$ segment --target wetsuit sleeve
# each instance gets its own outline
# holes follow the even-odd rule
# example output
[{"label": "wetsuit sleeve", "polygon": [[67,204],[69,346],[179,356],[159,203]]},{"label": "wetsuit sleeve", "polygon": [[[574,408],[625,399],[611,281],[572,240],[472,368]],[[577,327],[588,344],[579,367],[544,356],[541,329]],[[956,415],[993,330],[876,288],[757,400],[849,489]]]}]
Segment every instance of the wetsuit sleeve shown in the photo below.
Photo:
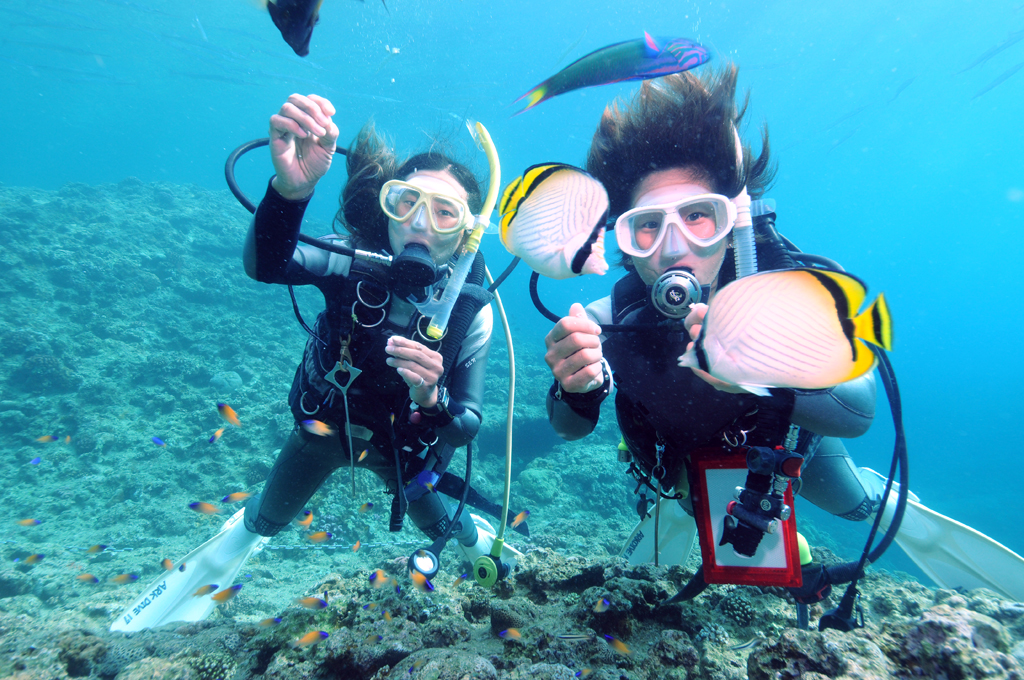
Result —
[{"label": "wetsuit sleeve", "polygon": [[[568,441],[574,441],[589,435],[595,428],[599,420],[601,405],[608,394],[607,391],[599,388],[587,393],[578,394],[561,391],[557,380],[548,391],[546,403],[549,422],[561,438]],[[600,325],[611,321],[611,297],[606,297],[587,305],[586,310],[589,318]]]},{"label": "wetsuit sleeve", "polygon": [[351,259],[298,242],[303,215],[311,197],[295,201],[284,198],[268,182],[268,189],[253,218],[246,239],[243,252],[243,261],[246,273],[255,280],[266,283],[277,283],[298,285],[317,284],[329,275],[347,276]]},{"label": "wetsuit sleeve", "polygon": [[873,372],[826,390],[795,390],[795,401],[791,418],[793,423],[801,427],[826,437],[854,438],[864,434],[870,426],[875,412],[876,386]]},{"label": "wetsuit sleeve", "polygon": [[467,333],[447,386],[450,397],[448,411],[455,417],[450,423],[436,429],[436,433],[441,440],[454,447],[462,447],[469,443],[477,434],[481,425],[482,403],[485,386],[486,367],[491,339],[493,316],[490,306],[486,306],[478,312]]}]

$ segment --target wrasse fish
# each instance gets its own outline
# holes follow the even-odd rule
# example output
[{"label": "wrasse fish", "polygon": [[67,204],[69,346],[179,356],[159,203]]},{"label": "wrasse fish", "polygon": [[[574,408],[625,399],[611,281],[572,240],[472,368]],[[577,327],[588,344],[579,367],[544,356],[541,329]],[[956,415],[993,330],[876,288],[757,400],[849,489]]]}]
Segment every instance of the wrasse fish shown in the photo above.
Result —
[{"label": "wrasse fish", "polygon": [[596,637],[591,634],[564,634],[556,636],[559,639],[567,641],[587,641],[592,640]]},{"label": "wrasse fish", "polygon": [[355,544],[351,547],[353,552],[357,552],[359,549],[361,545],[361,540],[357,540]]},{"label": "wrasse fish", "polygon": [[606,634],[604,637],[608,644],[616,651],[624,655],[629,655],[632,653],[626,644],[614,637]]},{"label": "wrasse fish", "polygon": [[268,627],[276,625],[282,622],[282,618],[278,617],[272,618],[267,618],[260,621],[258,625],[261,627]]},{"label": "wrasse fish", "polygon": [[608,610],[611,604],[610,601],[605,598],[601,598],[595,605],[593,609],[594,613],[602,613]]},{"label": "wrasse fish", "polygon": [[223,419],[231,425],[239,428],[241,427],[241,423],[234,409],[225,403],[218,403],[217,406],[218,411]]},{"label": "wrasse fish", "polygon": [[592,670],[589,668],[584,668],[574,673],[574,677],[580,678],[585,677],[592,673]]},{"label": "wrasse fish", "polygon": [[245,500],[251,497],[253,494],[246,492],[235,492],[225,496],[221,500],[222,503],[234,503]]},{"label": "wrasse fish", "polygon": [[367,457],[368,453],[368,449],[364,449],[360,454],[358,458],[358,462],[361,462]]},{"label": "wrasse fish", "polygon": [[301,422],[303,429],[312,434],[323,437],[330,436],[336,433],[335,429],[323,422],[318,420],[306,420]]},{"label": "wrasse fish", "polygon": [[219,514],[221,511],[217,507],[205,502],[192,502],[188,507],[194,511],[199,513],[208,515]]},{"label": "wrasse fish", "polygon": [[87,549],[86,552],[90,554],[95,554],[103,552],[108,546],[103,544],[96,544]]},{"label": "wrasse fish", "polygon": [[166,448],[167,444],[161,439],[159,437],[153,436],[152,438],[151,436],[151,441],[159,447]]},{"label": "wrasse fish", "polygon": [[26,557],[23,561],[23,563],[31,565],[36,564],[40,562],[45,558],[45,554],[33,554]]},{"label": "wrasse fish", "polygon": [[651,79],[692,69],[708,61],[710,56],[706,48],[695,42],[684,38],[655,38],[645,32],[643,38],[613,44],[599,49],[579,59],[518,98],[516,102],[527,99],[527,106],[516,114],[522,113],[550,98],[581,88],[627,81]]},{"label": "wrasse fish", "polygon": [[430,592],[434,590],[434,587],[425,575],[418,571],[410,571],[410,577],[413,583],[414,587],[422,592]]},{"label": "wrasse fish", "polygon": [[371,634],[364,640],[364,644],[374,644],[378,643],[384,639],[381,635],[377,635]]},{"label": "wrasse fish", "polygon": [[451,587],[456,587],[466,581],[468,577],[468,573],[464,573],[455,579]]},{"label": "wrasse fish", "polygon": [[363,605],[362,609],[366,611],[371,611],[377,607],[377,603],[373,602],[375,603],[370,603]]},{"label": "wrasse fish", "polygon": [[58,437],[55,435],[46,435],[36,438],[36,441],[42,443],[49,443],[57,441]]},{"label": "wrasse fish", "polygon": [[292,646],[298,648],[305,648],[323,641],[329,637],[328,633],[324,631],[314,631],[309,633],[308,633],[294,641],[293,640]]},{"label": "wrasse fish", "polygon": [[161,566],[165,571],[169,571],[173,570],[174,566],[172,561],[168,558],[164,558],[161,562]]},{"label": "wrasse fish", "polygon": [[219,586],[218,584],[209,584],[201,587],[196,590],[192,595],[192,597],[199,597],[204,596],[208,594],[217,590]]},{"label": "wrasse fish", "polygon": [[510,628],[500,632],[498,636],[507,639],[514,639],[518,640],[522,638],[520,631],[515,628]]},{"label": "wrasse fish", "polygon": [[306,509],[303,513],[303,519],[299,520],[298,519],[294,520],[295,524],[299,526],[304,528],[308,528],[311,524],[313,522],[314,516],[312,512]]},{"label": "wrasse fish", "polygon": [[732,646],[727,648],[731,651],[739,651],[751,648],[755,646],[762,639],[756,636],[746,642]]},{"label": "wrasse fish", "polygon": [[322,531],[307,535],[306,538],[312,542],[317,543],[321,543],[331,539],[334,535],[329,532],[325,531]]},{"label": "wrasse fish", "polygon": [[236,596],[243,586],[243,584],[236,584],[217,593],[210,598],[219,603],[225,603],[230,601]]},{"label": "wrasse fish", "polygon": [[389,611],[384,611],[383,614],[383,618],[388,622],[392,622],[393,618]]},{"label": "wrasse fish", "polygon": [[373,502],[367,502],[358,507],[358,513],[364,514],[373,508]]},{"label": "wrasse fish", "polygon": [[99,579],[95,576],[86,572],[75,577],[78,580],[82,582],[95,584],[99,583]]},{"label": "wrasse fish", "polygon": [[110,581],[116,584],[122,585],[136,581],[139,578],[137,574],[125,573],[111,578]]},{"label": "wrasse fish", "polygon": [[36,526],[42,523],[41,521],[36,519],[23,519],[18,521],[18,524],[22,526]]},{"label": "wrasse fish", "polygon": [[515,528],[522,524],[529,516],[531,512],[525,510],[516,515],[511,524],[511,528]]},{"label": "wrasse fish", "polygon": [[306,597],[302,598],[296,598],[293,602],[307,609],[311,609],[313,610],[326,608],[328,604],[326,601],[317,597]]},{"label": "wrasse fish", "polygon": [[499,206],[500,219],[499,238],[508,251],[517,256],[538,273],[553,279],[564,279],[585,274],[603,275],[609,268],[604,256],[606,223],[609,206],[608,196],[603,184],[581,169],[561,163],[545,163],[530,167],[504,190]]},{"label": "wrasse fish", "polygon": [[226,428],[222,427],[215,431],[215,432],[209,439],[209,443],[215,443],[223,434]]},{"label": "wrasse fish", "polygon": [[720,380],[736,385],[756,395],[769,396],[768,388],[824,389],[856,378],[875,368],[876,356],[863,341],[888,349],[892,348],[892,321],[883,294],[862,313],[856,313],[866,298],[866,286],[849,274],[820,269],[797,268],[759,273],[738,279],[720,289],[711,300],[697,340],[679,359],[679,365],[701,370]]}]

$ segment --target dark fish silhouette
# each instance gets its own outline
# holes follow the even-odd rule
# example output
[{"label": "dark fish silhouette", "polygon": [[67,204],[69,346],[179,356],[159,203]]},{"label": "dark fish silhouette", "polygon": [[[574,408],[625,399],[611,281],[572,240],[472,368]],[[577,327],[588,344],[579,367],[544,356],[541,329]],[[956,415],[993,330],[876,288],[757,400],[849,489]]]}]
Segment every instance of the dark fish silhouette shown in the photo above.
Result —
[{"label": "dark fish silhouette", "polygon": [[1024,61],[1007,70],[986,86],[976,92],[972,98],[972,101],[993,89],[1004,82],[1018,71],[1024,66]]},{"label": "dark fish silhouette", "polygon": [[[274,23],[277,27],[285,41],[294,51],[298,56],[303,57],[309,55],[309,45],[314,28],[319,20],[319,11],[323,0],[268,0],[267,8]],[[386,11],[390,13],[386,5],[386,0],[382,0]]]},{"label": "dark fish silhouette", "polygon": [[957,73],[962,73],[986,62],[1009,47],[1024,39],[1024,30],[1013,32],[1012,31],[1004,41],[994,46],[977,58],[970,64]]}]

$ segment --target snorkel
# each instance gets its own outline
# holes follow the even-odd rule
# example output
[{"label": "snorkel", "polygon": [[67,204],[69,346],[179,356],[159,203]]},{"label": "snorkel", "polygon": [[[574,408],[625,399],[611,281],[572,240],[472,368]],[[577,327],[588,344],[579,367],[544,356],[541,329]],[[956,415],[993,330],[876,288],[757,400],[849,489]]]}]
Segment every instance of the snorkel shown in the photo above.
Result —
[{"label": "snorkel", "polygon": [[437,311],[433,315],[426,334],[436,341],[444,335],[454,306],[472,266],[473,261],[491,214],[496,203],[500,184],[500,165],[496,150],[488,132],[482,123],[467,121],[467,126],[479,148],[485,151],[490,168],[490,180],[489,187],[481,213],[476,219],[474,228],[459,253],[458,262],[446,286]]},{"label": "snorkel", "polygon": [[[751,213],[751,200],[745,185],[742,190],[736,198],[731,200],[737,207],[737,215],[733,230],[733,238],[735,269],[737,279],[757,272],[757,258],[755,244],[755,237]],[[737,167],[741,167],[743,160],[742,144],[737,130],[734,126],[733,130],[735,137],[736,145]]]}]

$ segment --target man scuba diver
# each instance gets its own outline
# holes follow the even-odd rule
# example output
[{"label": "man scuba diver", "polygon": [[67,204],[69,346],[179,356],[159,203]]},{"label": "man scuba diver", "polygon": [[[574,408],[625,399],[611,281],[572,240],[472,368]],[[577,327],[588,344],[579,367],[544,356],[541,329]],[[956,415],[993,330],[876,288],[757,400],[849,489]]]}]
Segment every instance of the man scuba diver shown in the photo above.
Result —
[{"label": "man scuba diver", "polygon": [[[685,563],[698,532],[693,495],[707,496],[697,461],[759,452],[746,474],[765,480],[759,489],[741,488],[725,519],[724,544],[712,547],[751,559],[761,539],[775,530],[791,511],[771,484],[787,476],[795,492],[834,515],[857,521],[871,518],[883,501],[885,478],[855,465],[840,439],[864,434],[875,412],[875,380],[871,373],[825,390],[773,389],[763,397],[715,378],[705,371],[680,367],[676,362],[700,335],[710,297],[740,274],[737,259],[755,261],[762,271],[794,268],[797,257],[774,229],[774,210],[767,210],[740,234],[739,218],[770,185],[774,175],[766,129],[762,130],[762,153],[755,158],[736,132],[745,111],[735,105],[736,67],[701,77],[685,72],[643,83],[631,105],[606,108],[591,145],[585,169],[606,188],[616,238],[628,274],[615,284],[612,295],[584,307],[577,302],[546,337],[546,361],[555,379],[547,400],[550,423],[562,438],[573,441],[592,433],[614,380],[616,417],[624,439],[619,451],[643,492],[637,509],[642,519],[622,554],[632,562]],[[998,543],[917,503],[912,496],[895,539],[930,577],[943,587],[987,587],[1010,597],[1024,600],[1024,560]],[[800,601],[815,602],[827,595],[830,583],[853,579],[857,573],[836,574],[804,564],[804,589],[794,591]],[[896,502],[887,503],[881,527],[888,527]],[[606,332],[611,324],[623,326],[627,332]],[[799,562],[811,562],[805,545]],[[654,528],[660,510],[660,530]]]},{"label": "man scuba diver", "polygon": [[[113,624],[112,630],[132,631],[180,620],[193,621],[207,617],[216,604],[210,597],[191,597],[198,586],[215,583],[227,588],[249,555],[292,522],[335,468],[350,467],[354,494],[356,465],[377,473],[393,496],[390,530],[400,531],[406,515],[434,542],[435,552],[417,550],[409,566],[431,579],[439,567],[437,555],[451,536],[471,563],[492,552],[496,532],[485,519],[465,513],[456,518],[437,488],[456,448],[468,445],[479,431],[485,372],[492,328],[491,295],[483,288],[484,264],[478,256],[457,298],[446,333],[437,341],[425,332],[463,244],[473,228],[483,201],[477,180],[466,167],[433,150],[401,162],[369,124],[363,128],[346,154],[348,175],[336,220],[347,229],[348,236],[329,235],[320,240],[386,255],[356,258],[300,243],[301,218],[317,184],[330,167],[340,130],[333,122],[334,106],[324,97],[293,94],[270,121],[270,145],[275,174],[255,214],[243,250],[246,274],[263,283],[316,286],[324,295],[325,307],[311,328],[302,323],[310,334],[288,398],[296,425],[269,474],[263,490],[225,524],[220,533],[184,559],[186,570],[169,569]],[[513,568],[521,554],[505,543],[495,566],[501,578]]]}]

